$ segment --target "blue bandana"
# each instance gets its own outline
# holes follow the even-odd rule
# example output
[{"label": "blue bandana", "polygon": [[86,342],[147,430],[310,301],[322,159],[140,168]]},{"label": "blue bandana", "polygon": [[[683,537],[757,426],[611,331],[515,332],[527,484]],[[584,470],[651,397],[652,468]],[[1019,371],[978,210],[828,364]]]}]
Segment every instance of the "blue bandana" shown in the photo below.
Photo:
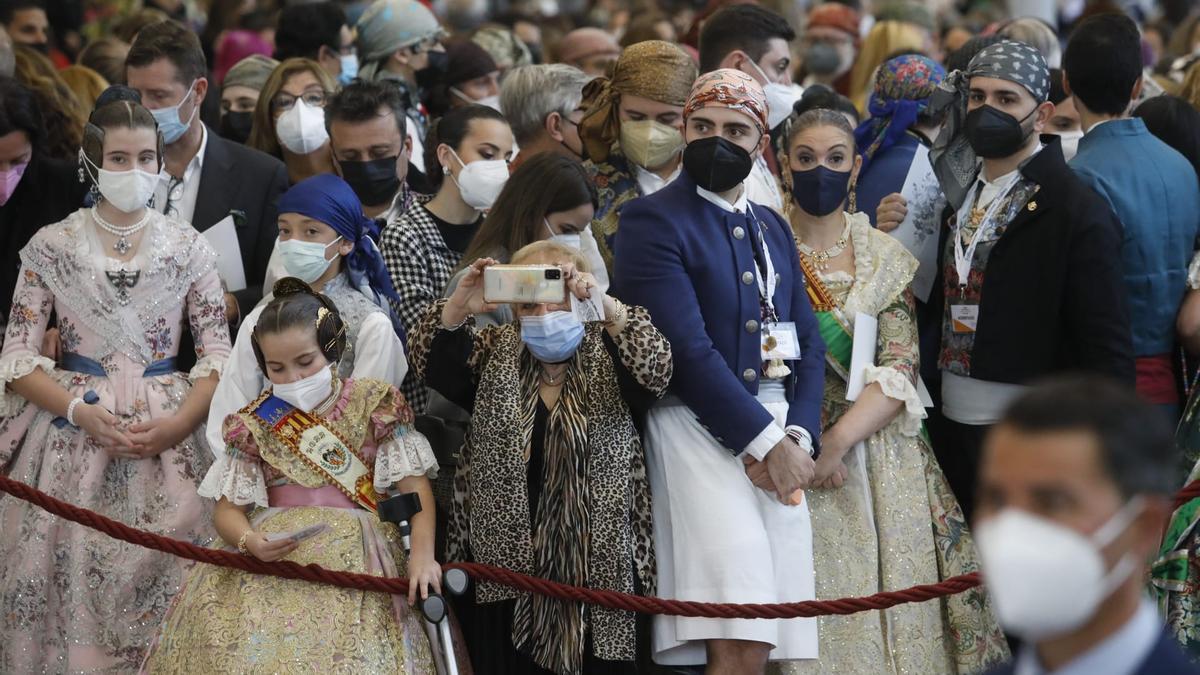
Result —
[{"label": "blue bandana", "polygon": [[327,225],[347,241],[354,245],[354,249],[344,260],[346,273],[353,285],[369,297],[397,323],[391,313],[387,299],[400,301],[376,243],[380,233],[378,223],[363,214],[361,202],[347,183],[341,178],[332,174],[319,174],[294,185],[280,198],[278,209],[279,214],[297,213]]}]

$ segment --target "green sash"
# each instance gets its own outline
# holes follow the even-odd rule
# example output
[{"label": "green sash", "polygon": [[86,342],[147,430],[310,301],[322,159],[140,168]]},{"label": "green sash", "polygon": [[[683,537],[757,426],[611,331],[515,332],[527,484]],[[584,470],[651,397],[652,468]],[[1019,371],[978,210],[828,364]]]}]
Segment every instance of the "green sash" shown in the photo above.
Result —
[{"label": "green sash", "polygon": [[845,380],[849,379],[853,341],[852,333],[842,318],[839,310],[835,309],[830,311],[816,312],[820,334],[826,346],[826,360],[833,370]]}]

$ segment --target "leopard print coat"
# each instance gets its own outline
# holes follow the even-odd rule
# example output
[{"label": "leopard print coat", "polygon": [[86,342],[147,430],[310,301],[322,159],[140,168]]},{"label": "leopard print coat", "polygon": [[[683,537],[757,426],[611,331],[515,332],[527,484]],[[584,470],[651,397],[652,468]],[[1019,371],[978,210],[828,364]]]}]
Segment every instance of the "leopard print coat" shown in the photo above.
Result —
[{"label": "leopard print coat", "polygon": [[[473,345],[467,363],[476,384],[475,406],[458,467],[447,542],[448,561],[471,560],[567,583],[626,592],[634,591],[635,573],[646,594],[653,594],[655,568],[652,541],[650,495],[642,444],[618,385],[617,368],[604,341],[604,327],[589,322],[583,341],[569,365],[561,395],[547,422],[542,495],[532,530],[526,486],[526,472],[537,400],[539,368],[521,342],[519,323],[491,326],[478,331],[467,322]],[[542,666],[560,673],[580,672],[587,630],[591,630],[595,657],[608,660],[633,660],[635,643],[634,614],[533,597],[485,581],[477,589],[477,602],[493,602],[515,598],[514,645],[531,653]],[[672,373],[670,346],[643,308],[629,307],[627,326],[613,339],[622,364],[641,387],[659,398],[666,390]],[[442,300],[426,310],[409,339],[410,365],[423,382],[434,337],[441,328]]]}]

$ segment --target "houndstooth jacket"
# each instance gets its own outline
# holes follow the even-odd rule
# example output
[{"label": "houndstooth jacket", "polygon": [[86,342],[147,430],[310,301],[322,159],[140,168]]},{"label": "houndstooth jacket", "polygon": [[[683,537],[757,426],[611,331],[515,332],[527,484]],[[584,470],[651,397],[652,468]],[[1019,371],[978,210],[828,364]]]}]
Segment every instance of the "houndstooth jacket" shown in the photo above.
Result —
[{"label": "houndstooth jacket", "polygon": [[[393,310],[403,323],[407,335],[414,330],[425,309],[439,299],[461,259],[461,254],[450,249],[445,242],[432,216],[423,203],[415,203],[408,211],[386,225],[381,235],[380,249],[400,302],[391,301]],[[415,414],[425,413],[430,397],[424,382],[417,380],[410,369],[401,388]]]}]

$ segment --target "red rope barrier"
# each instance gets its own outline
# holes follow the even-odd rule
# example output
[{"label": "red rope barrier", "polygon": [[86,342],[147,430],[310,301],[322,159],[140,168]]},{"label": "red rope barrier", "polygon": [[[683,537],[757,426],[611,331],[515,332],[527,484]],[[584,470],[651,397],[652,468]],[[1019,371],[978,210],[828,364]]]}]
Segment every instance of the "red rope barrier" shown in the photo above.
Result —
[{"label": "red rope barrier", "polygon": [[[444,567],[461,569],[476,578],[494,582],[527,592],[569,601],[576,601],[610,608],[650,614],[713,618],[755,618],[778,619],[852,613],[885,609],[899,604],[918,602],[959,593],[981,584],[977,573],[957,576],[936,584],[930,584],[858,598],[767,604],[703,603],[632,595],[613,591],[576,587],[478,563],[452,563]],[[408,579],[332,571],[314,564],[302,565],[289,561],[266,563],[251,556],[199,546],[134,528],[86,509],[59,500],[19,481],[0,475],[0,490],[63,518],[96,530],[116,539],[190,560],[261,574],[361,590],[407,595]]]},{"label": "red rope barrier", "polygon": [[1200,497],[1200,479],[1185,485],[1176,495],[1174,504],[1171,510],[1175,510],[1195,498]]}]

